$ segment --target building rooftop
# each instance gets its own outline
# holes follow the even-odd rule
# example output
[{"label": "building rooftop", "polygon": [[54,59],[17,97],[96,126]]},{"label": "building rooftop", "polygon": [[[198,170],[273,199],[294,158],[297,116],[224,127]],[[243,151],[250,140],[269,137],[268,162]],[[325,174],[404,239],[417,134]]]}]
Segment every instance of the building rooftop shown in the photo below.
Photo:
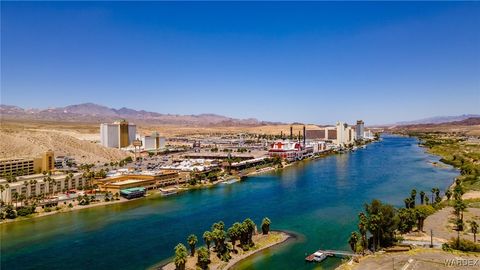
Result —
[{"label": "building rooftop", "polygon": [[137,183],[143,182],[145,180],[132,179],[129,179],[125,180],[112,183],[110,183],[110,185],[114,185],[119,186],[128,184]]}]

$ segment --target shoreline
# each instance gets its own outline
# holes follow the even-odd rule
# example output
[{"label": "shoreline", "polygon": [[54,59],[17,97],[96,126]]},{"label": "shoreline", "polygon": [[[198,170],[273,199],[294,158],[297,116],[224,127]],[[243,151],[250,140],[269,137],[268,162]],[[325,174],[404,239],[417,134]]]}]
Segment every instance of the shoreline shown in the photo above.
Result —
[{"label": "shoreline", "polygon": [[[256,249],[246,251],[244,254],[232,254],[232,258],[227,262],[221,261],[217,261],[214,263],[209,264],[209,269],[214,270],[223,269],[221,270],[231,269],[236,266],[240,263],[254,255],[259,253],[264,250],[284,244],[291,240],[297,239],[296,233],[279,230],[271,230],[268,235],[264,235],[260,233],[256,235],[259,241],[263,238],[272,237],[280,237],[277,241],[267,244]],[[176,269],[170,257],[167,262],[163,259],[164,263],[160,262],[148,269],[169,270]],[[188,257],[191,265],[192,261],[196,264],[195,257]],[[186,266],[186,270],[192,269],[196,269]],[[216,255],[212,254],[211,257]]]},{"label": "shoreline", "polygon": [[[242,177],[238,175],[230,175],[226,178],[215,182],[193,186],[181,187],[175,187],[171,188],[178,194],[189,191],[214,187],[221,183],[225,183],[234,179],[239,179],[233,183],[242,181],[243,177],[247,178],[267,173],[273,173],[297,165],[302,162],[314,161],[323,158],[339,154],[336,150],[330,150],[314,156],[292,162],[287,164],[280,168],[269,166],[247,173]],[[140,198],[128,199],[122,199],[115,201],[104,202],[104,201],[83,206],[75,205],[71,208],[63,207],[59,210],[53,210],[50,212],[45,212],[35,213],[28,216],[20,217],[13,219],[8,219],[0,220],[0,225],[8,223],[24,221],[37,218],[49,216],[56,214],[66,213],[79,210],[102,206],[128,202],[143,199],[153,195],[161,195],[161,191],[158,189],[152,191],[145,196]],[[364,145],[366,145],[377,141],[375,139]]]},{"label": "shoreline", "polygon": [[295,240],[299,237],[294,233],[280,230],[272,230],[272,232],[279,232],[287,235],[285,239],[279,242],[268,245],[257,250],[256,250],[250,254],[234,262],[230,265],[230,263],[228,264],[227,265],[225,269],[229,269],[233,268],[249,258],[255,255],[264,250],[275,247],[285,244],[289,241]]}]

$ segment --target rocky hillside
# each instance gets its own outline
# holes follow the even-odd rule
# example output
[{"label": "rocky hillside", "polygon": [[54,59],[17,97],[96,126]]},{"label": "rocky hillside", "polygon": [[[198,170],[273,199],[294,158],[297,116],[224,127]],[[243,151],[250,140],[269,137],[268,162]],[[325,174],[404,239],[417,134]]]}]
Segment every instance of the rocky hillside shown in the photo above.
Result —
[{"label": "rocky hillside", "polygon": [[39,155],[49,149],[52,149],[56,155],[65,155],[73,157],[80,163],[85,163],[108,162],[112,160],[116,161],[126,157],[128,153],[116,149],[106,148],[94,142],[87,140],[81,140],[66,133],[53,130],[50,131],[42,130],[20,129],[2,128],[0,131],[0,158],[6,158],[26,156],[31,157]]}]

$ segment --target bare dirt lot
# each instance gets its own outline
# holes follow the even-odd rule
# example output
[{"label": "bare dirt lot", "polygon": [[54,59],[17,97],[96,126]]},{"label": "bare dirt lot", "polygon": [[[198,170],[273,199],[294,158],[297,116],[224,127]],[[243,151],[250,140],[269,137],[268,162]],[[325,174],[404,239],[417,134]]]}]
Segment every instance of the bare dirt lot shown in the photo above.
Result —
[{"label": "bare dirt lot", "polygon": [[368,256],[360,260],[360,263],[344,264],[337,270],[373,270],[389,270],[393,269],[412,270],[429,270],[452,269],[462,269],[466,270],[471,269],[480,269],[480,254],[457,252],[449,252],[440,250],[419,248],[406,252],[381,254]]}]

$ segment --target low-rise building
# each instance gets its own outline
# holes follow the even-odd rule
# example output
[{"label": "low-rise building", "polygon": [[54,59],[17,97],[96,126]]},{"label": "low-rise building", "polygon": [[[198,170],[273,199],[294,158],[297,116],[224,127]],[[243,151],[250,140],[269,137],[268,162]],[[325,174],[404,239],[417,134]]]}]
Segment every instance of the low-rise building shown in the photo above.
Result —
[{"label": "low-rise building", "polygon": [[26,197],[44,195],[51,196],[55,193],[64,192],[71,189],[76,189],[83,188],[86,184],[86,180],[82,177],[82,173],[64,174],[66,173],[54,173],[51,175],[36,174],[17,177],[15,182],[9,182],[5,179],[0,179],[0,184],[6,189],[1,193],[3,201],[7,203],[12,203],[15,199],[15,193],[19,195],[23,195]]},{"label": "low-rise building", "polygon": [[54,159],[54,155],[53,151],[49,150],[44,153],[38,157],[34,157],[14,158],[0,159],[0,177],[14,176],[23,175],[31,175],[36,173],[40,173],[44,171],[49,171],[53,170],[55,166]]},{"label": "low-rise building", "polygon": [[303,146],[300,142],[295,142],[288,140],[278,141],[271,144],[267,154],[271,157],[280,157],[287,160],[291,161],[299,159],[302,159],[307,152],[313,152],[313,147],[307,147]]},{"label": "low-rise building", "polygon": [[95,184],[96,183],[101,191],[109,191],[115,193],[119,192],[124,189],[134,188],[138,188],[153,189],[170,185],[174,185],[184,183],[187,181],[187,174],[174,170],[162,170],[146,174],[126,174],[118,176],[110,177],[96,180]]}]

